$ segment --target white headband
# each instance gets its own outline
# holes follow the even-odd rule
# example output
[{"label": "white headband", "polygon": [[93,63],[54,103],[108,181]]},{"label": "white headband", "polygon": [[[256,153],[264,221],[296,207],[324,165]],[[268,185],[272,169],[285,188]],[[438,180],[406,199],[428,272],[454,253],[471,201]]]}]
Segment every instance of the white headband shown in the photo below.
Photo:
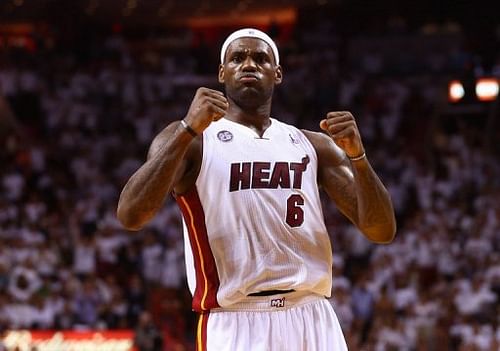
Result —
[{"label": "white headband", "polygon": [[221,64],[225,63],[224,62],[225,55],[229,45],[235,40],[241,38],[247,37],[256,38],[260,39],[267,43],[271,48],[273,52],[277,66],[279,63],[279,56],[278,49],[274,41],[265,33],[259,30],[252,28],[245,28],[236,31],[229,35],[223,44],[221,50],[220,56]]}]

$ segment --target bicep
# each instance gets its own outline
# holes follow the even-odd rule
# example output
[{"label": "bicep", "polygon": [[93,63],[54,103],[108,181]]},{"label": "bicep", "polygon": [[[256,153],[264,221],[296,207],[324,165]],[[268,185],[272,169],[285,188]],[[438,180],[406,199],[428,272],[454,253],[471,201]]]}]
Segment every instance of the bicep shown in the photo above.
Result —
[{"label": "bicep", "polygon": [[356,223],[358,218],[357,209],[357,198],[354,183],[354,178],[349,161],[347,161],[337,165],[319,165],[319,182],[321,186],[332,200],[333,200],[340,211],[354,223]]},{"label": "bicep", "polygon": [[357,199],[354,182],[354,178],[351,164],[343,151],[335,144],[331,138],[322,133],[314,133],[310,132],[306,134],[316,150],[318,158],[318,184],[328,195],[333,200],[340,212],[350,219],[353,223],[357,223]]}]

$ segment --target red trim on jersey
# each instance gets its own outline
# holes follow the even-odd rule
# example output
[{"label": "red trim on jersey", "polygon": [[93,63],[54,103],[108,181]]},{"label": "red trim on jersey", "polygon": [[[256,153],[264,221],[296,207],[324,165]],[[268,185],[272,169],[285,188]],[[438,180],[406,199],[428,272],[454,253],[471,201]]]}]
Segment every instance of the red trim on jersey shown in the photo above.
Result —
[{"label": "red trim on jersey", "polygon": [[194,260],[196,280],[196,288],[193,296],[192,307],[194,311],[198,312],[207,311],[213,308],[220,307],[217,301],[217,293],[219,286],[219,279],[214,257],[210,248],[205,221],[205,216],[197,190],[196,188],[181,196],[175,196],[182,213],[188,229],[189,238]]}]

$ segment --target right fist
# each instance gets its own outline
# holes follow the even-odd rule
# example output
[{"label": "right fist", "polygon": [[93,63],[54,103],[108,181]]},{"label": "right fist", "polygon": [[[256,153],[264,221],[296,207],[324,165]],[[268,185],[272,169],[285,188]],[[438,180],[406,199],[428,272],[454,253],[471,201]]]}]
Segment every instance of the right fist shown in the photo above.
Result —
[{"label": "right fist", "polygon": [[197,89],[196,93],[193,99],[187,114],[184,119],[189,126],[197,133],[200,134],[209,126],[212,121],[218,120],[224,116],[228,107],[228,102],[222,92],[203,87]]}]

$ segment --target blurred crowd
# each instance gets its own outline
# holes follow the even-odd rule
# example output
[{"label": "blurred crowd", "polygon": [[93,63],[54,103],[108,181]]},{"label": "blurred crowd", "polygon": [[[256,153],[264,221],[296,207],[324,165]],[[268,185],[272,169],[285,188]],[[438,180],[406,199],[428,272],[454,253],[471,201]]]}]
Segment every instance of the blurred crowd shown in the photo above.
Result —
[{"label": "blurred crowd", "polygon": [[[167,350],[192,350],[196,317],[191,311],[185,275],[180,212],[171,198],[149,226],[138,232],[124,231],[114,217],[119,193],[124,183],[145,159],[151,138],[170,122],[183,117],[198,86],[222,89],[216,82],[218,46],[206,43],[189,30],[177,31],[169,37],[176,47],[161,46],[152,38],[143,39],[147,44],[137,49],[137,39],[130,39],[118,31],[65,49],[40,42],[35,53],[17,48],[2,48],[0,59],[0,138],[0,319],[1,329],[94,329],[139,328],[149,321],[148,310]],[[290,33],[273,32],[283,54],[284,82],[276,91],[272,116],[306,129],[319,130],[318,122],[327,111],[345,109],[352,111],[360,128],[369,160],[391,192],[398,220],[397,238],[391,245],[372,245],[326,200],[324,212],[334,249],[332,304],[336,310],[351,350],[498,350],[500,346],[500,170],[499,151],[491,141],[499,136],[489,129],[499,115],[494,105],[485,107],[486,112],[470,117],[465,112],[447,113],[446,84],[451,75],[472,62],[475,72],[483,70],[475,56],[461,45],[463,36],[457,23],[440,27],[429,25],[410,32],[399,18],[392,20],[384,33],[343,38],[327,20],[299,25]]]}]

